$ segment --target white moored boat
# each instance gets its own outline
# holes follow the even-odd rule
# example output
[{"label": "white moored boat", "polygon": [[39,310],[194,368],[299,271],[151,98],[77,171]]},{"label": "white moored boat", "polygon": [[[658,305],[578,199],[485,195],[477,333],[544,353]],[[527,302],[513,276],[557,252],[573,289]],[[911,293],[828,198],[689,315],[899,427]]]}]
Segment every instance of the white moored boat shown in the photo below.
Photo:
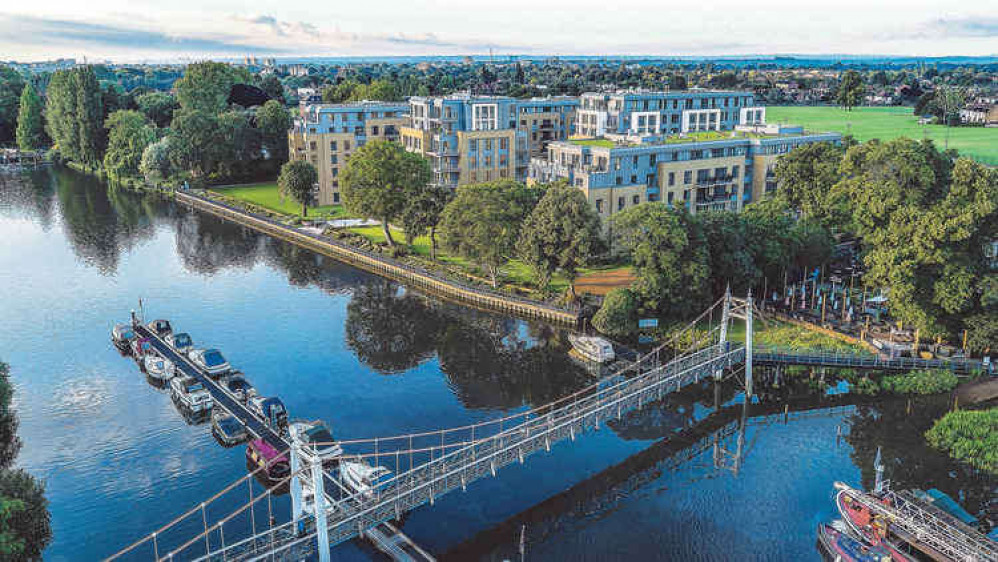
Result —
[{"label": "white moored boat", "polygon": [[143,358],[146,374],[152,379],[157,381],[164,382],[172,378],[175,374],[175,366],[171,361],[160,356],[154,353],[150,353]]},{"label": "white moored boat", "polygon": [[203,384],[192,377],[174,377],[171,381],[170,385],[172,397],[182,407],[192,413],[197,413],[209,411],[212,407],[213,403],[210,393],[204,388]]},{"label": "white moored boat", "polygon": [[363,497],[368,498],[373,497],[375,491],[391,478],[392,472],[385,467],[379,466],[373,467],[363,463],[340,461],[340,472],[344,483],[351,489]]},{"label": "white moored boat", "polygon": [[599,363],[605,363],[611,361],[615,358],[615,354],[613,346],[609,341],[603,338],[594,336],[586,336],[571,334],[569,339],[574,351],[585,359]]}]

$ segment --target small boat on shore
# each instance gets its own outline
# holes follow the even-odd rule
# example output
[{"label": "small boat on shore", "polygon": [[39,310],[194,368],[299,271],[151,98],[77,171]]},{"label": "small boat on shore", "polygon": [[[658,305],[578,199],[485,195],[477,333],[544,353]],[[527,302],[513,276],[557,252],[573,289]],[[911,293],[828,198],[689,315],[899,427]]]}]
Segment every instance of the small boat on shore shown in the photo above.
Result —
[{"label": "small boat on shore", "polygon": [[271,481],[277,481],[287,477],[290,473],[290,464],[287,455],[281,453],[263,439],[257,439],[252,441],[247,445],[246,456],[248,463],[254,467],[262,469],[261,473],[265,475]]},{"label": "small boat on shore", "polygon": [[248,433],[244,425],[233,415],[221,409],[217,409],[213,412],[212,419],[212,431],[216,438],[225,446],[233,446],[247,439]]},{"label": "small boat on shore", "polygon": [[131,354],[131,342],[135,339],[136,335],[131,325],[127,324],[118,324],[113,327],[111,335],[111,339],[116,348],[123,354]]},{"label": "small boat on shore", "polygon": [[165,336],[164,341],[171,347],[179,353],[185,356],[189,350],[193,348],[193,342],[191,336],[186,333],[171,333]]},{"label": "small boat on shore", "polygon": [[840,525],[830,524],[819,524],[817,533],[819,546],[826,559],[835,562],[892,562],[892,557],[887,551],[880,547],[867,545],[862,541],[850,535],[841,521],[836,521]]},{"label": "small boat on shore", "polygon": [[170,382],[171,395],[178,404],[185,409],[193,413],[205,412],[211,409],[213,405],[212,397],[203,384],[193,377],[174,377]]},{"label": "small boat on shore", "polygon": [[152,380],[162,383],[167,381],[174,377],[176,372],[174,364],[169,360],[162,357],[155,353],[150,353],[144,356],[143,362],[144,368],[147,375]]},{"label": "small boat on shore", "polygon": [[147,324],[147,328],[153,333],[159,337],[162,338],[172,333],[172,326],[168,320],[158,319],[152,321]]},{"label": "small boat on shore", "polygon": [[567,337],[572,346],[574,352],[583,358],[598,363],[605,363],[615,359],[615,352],[612,343],[601,337],[571,334]]},{"label": "small boat on shore", "polygon": [[377,489],[384,485],[386,481],[391,478],[392,472],[386,468],[381,466],[377,466],[373,467],[360,462],[348,461],[350,462],[340,462],[340,471],[344,484],[361,496],[365,498],[371,498]]}]

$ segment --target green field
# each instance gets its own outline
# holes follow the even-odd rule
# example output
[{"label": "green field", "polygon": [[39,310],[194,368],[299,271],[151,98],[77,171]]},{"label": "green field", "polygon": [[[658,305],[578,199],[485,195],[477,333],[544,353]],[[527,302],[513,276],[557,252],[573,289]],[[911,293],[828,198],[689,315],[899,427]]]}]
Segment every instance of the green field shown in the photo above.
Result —
[{"label": "green field", "polygon": [[[282,197],[275,182],[264,182],[253,184],[244,184],[232,186],[222,186],[211,188],[214,192],[260,206],[273,211],[289,215],[300,216],[302,206],[290,198]],[[346,216],[346,212],[341,205],[327,205],[329,206],[308,207],[309,218],[321,216],[327,218],[342,218]]]},{"label": "green field", "polygon": [[[947,131],[944,125],[919,125],[911,107],[863,107],[847,111],[837,107],[774,106],[767,108],[767,120],[771,123],[785,123],[802,125],[809,131],[834,131],[853,135],[859,142],[876,138],[887,140],[903,136],[915,139],[929,138],[933,140],[940,149],[944,148]],[[959,150],[960,154],[990,165],[998,165],[998,128],[970,127],[949,127],[949,147]]]}]

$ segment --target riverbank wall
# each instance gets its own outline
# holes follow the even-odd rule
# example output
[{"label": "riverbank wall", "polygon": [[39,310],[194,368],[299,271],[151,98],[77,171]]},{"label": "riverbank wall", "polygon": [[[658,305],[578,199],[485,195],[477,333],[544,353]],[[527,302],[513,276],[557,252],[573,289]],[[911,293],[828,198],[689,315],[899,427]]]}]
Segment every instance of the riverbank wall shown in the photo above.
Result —
[{"label": "riverbank wall", "polygon": [[580,313],[573,311],[494,292],[460,283],[437,275],[330,239],[326,237],[313,234],[277,222],[269,218],[253,214],[195,194],[178,191],[174,196],[177,202],[253,229],[263,233],[349,264],[364,270],[411,286],[425,292],[485,310],[510,314],[530,319],[536,319],[570,327],[577,327]]}]

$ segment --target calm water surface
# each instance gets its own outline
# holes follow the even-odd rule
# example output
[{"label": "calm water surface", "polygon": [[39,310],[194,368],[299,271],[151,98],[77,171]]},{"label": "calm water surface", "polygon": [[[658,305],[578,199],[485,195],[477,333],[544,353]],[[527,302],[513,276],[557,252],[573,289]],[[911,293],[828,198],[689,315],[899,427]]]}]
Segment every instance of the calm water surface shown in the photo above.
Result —
[{"label": "calm water surface", "polygon": [[[201,344],[217,347],[266,394],[281,396],[294,417],[326,420],[343,439],[405,433],[484,420],[549,401],[588,384],[591,377],[568,358],[563,333],[547,325],[483,313],[440,302],[345,265],[159,199],[114,190],[72,172],[49,170],[17,179],[0,178],[0,358],[12,365],[24,446],[18,463],[46,481],[55,532],[46,560],[93,560],[110,554],[185,511],[245,473],[242,447],[221,448],[206,425],[186,424],[164,392],[153,387],[108,342],[109,329],[143,298],[148,316],[165,316]],[[883,446],[890,476],[897,485],[939,487],[961,498],[972,512],[985,509],[996,483],[972,475],[926,448],[920,434],[946,406],[932,401],[840,407],[819,399],[794,404],[793,409],[810,411],[802,418],[764,423],[763,413],[783,410],[768,399],[747,411],[745,431],[738,434],[741,396],[733,386],[691,389],[563,446],[409,514],[403,528],[414,540],[446,560],[520,559],[521,541],[527,560],[730,560],[814,560],[814,525],[832,516],[833,481],[870,485],[875,447]],[[350,543],[333,550],[336,560],[369,560],[373,554],[367,544]]]}]

